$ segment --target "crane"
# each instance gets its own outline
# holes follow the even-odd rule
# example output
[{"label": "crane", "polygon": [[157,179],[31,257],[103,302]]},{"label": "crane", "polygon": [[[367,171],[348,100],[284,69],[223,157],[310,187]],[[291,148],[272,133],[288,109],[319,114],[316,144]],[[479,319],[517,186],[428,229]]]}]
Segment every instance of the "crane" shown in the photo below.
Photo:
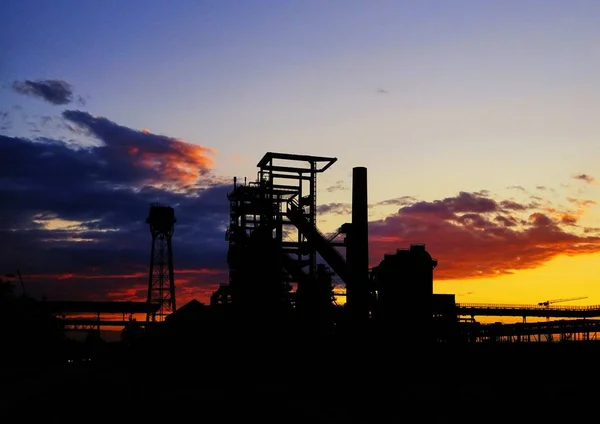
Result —
[{"label": "crane", "polygon": [[570,301],[585,299],[588,297],[586,296],[582,296],[584,297],[579,297],[565,298],[559,299],[547,300],[543,302],[539,302],[538,305],[539,306],[549,307],[552,304]]}]

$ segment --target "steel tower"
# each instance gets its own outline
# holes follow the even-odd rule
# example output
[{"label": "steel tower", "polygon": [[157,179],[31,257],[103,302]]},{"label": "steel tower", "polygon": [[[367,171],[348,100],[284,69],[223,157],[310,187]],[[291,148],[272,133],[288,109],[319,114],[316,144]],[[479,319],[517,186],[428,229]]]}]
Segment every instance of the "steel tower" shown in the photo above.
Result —
[{"label": "steel tower", "polygon": [[323,270],[317,267],[317,255],[340,260],[331,266],[336,273],[345,275],[345,261],[332,246],[337,245],[344,247],[342,243],[329,241],[316,228],[317,200],[317,175],[324,172],[336,162],[337,158],[269,152],[258,163],[259,170],[256,182],[240,185],[235,178],[233,191],[227,195],[230,202],[230,223],[225,237],[228,241],[229,287],[220,289],[215,301],[229,301],[236,304],[248,304],[256,310],[266,310],[270,305],[285,304],[291,299],[290,292],[296,285],[295,302],[301,309],[314,313],[319,303],[312,304],[313,294],[318,291],[317,280],[324,278]]},{"label": "steel tower", "polygon": [[146,221],[149,225],[152,239],[147,303],[160,305],[158,309],[155,313],[147,312],[146,322],[153,321],[163,321],[168,315],[176,310],[175,289],[173,266],[172,237],[176,220],[173,207],[158,204],[151,204],[149,215]]}]

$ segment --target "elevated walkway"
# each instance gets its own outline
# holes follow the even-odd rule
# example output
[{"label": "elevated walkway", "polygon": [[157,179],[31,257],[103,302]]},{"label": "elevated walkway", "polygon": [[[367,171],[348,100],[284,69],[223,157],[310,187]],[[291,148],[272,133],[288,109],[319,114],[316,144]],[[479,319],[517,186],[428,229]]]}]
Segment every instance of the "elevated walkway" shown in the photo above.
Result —
[{"label": "elevated walkway", "polygon": [[545,306],[533,305],[511,304],[489,304],[467,303],[456,303],[457,316],[469,316],[473,317],[478,316],[521,317],[536,317],[547,318],[551,317],[560,318],[585,318],[600,317],[600,305],[586,306]]}]

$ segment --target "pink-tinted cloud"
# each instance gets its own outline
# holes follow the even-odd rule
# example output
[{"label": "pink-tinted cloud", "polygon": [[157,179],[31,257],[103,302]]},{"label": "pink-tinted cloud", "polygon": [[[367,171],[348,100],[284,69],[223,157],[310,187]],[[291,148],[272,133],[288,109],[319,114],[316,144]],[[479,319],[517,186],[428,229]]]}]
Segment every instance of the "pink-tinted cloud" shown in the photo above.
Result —
[{"label": "pink-tinted cloud", "polygon": [[186,142],[173,137],[151,133],[148,129],[136,130],[120,125],[103,117],[97,117],[82,111],[69,110],[63,112],[63,116],[71,125],[72,131],[94,136],[105,144],[90,149],[90,153],[96,155],[98,159],[112,165],[117,165],[125,169],[129,168],[130,180],[136,180],[137,186],[149,184],[153,185],[162,184],[178,188],[183,188],[197,183],[209,173],[214,164],[213,156],[217,153],[214,149]]},{"label": "pink-tinted cloud", "polygon": [[370,256],[372,265],[378,264],[385,254],[414,243],[425,243],[429,252],[440,261],[435,275],[437,279],[460,279],[499,276],[512,273],[518,270],[536,268],[558,255],[573,255],[600,252],[600,239],[594,229],[578,227],[578,220],[594,201],[568,199],[574,207],[563,210],[542,207],[539,203],[520,203],[513,200],[497,200],[484,193],[471,193],[461,192],[458,196],[430,202],[420,201],[400,208],[396,214],[370,224]]}]

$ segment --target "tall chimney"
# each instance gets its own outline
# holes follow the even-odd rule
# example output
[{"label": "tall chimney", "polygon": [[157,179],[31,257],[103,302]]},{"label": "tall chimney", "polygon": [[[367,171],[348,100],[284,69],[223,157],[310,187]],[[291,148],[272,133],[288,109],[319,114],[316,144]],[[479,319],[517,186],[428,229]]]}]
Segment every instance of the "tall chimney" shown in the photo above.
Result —
[{"label": "tall chimney", "polygon": [[368,319],[369,307],[368,275],[369,261],[368,238],[368,210],[367,167],[353,167],[352,192],[352,223],[351,246],[351,260],[350,267],[352,275],[348,296],[348,305],[352,310],[352,314],[355,319],[362,320]]}]

